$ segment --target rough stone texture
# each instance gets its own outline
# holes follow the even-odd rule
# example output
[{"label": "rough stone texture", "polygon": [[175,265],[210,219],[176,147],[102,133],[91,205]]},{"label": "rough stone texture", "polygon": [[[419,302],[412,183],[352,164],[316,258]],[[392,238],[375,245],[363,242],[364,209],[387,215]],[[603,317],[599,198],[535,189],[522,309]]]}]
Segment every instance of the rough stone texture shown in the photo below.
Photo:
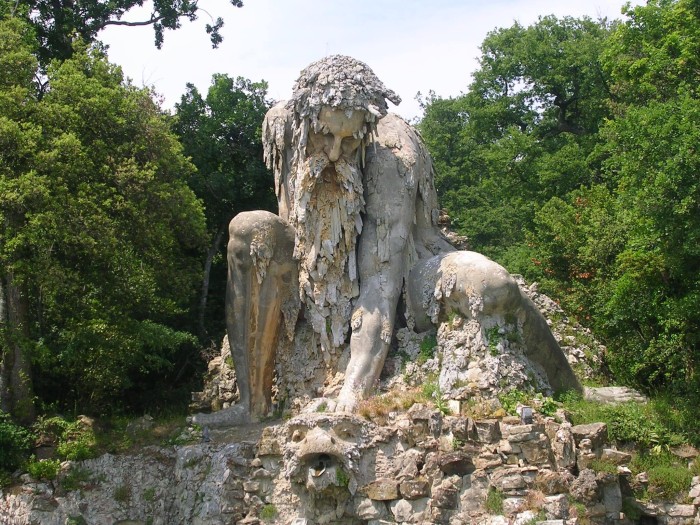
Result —
[{"label": "rough stone texture", "polygon": [[[511,417],[500,423],[503,438],[494,443],[465,442],[456,450],[439,449],[453,440],[453,431],[478,426],[480,422],[457,416],[445,416],[422,405],[409,412],[395,414],[385,427],[351,415],[330,413],[305,413],[282,423],[211,431],[212,442],[165,448],[150,447],[137,456],[104,456],[98,459],[65,464],[57,482],[39,483],[25,475],[23,484],[0,493],[0,524],[62,525],[80,522],[110,525],[134,523],[220,525],[229,523],[258,524],[350,524],[361,523],[529,524],[540,509],[551,523],[629,524],[620,518],[624,490],[618,475],[598,473],[575,464],[557,471],[557,440],[548,438],[569,425],[536,415],[533,425],[514,425]],[[631,501],[643,515],[653,516],[662,524],[684,524],[700,518],[695,505],[666,502],[644,503]],[[490,516],[484,506],[489,490],[497,490],[504,495],[504,516]],[[554,460],[544,465],[528,459],[528,445],[535,446]],[[64,481],[71,471],[79,474],[78,487],[64,488]],[[688,498],[700,496],[700,478],[694,479]],[[569,497],[585,506],[585,516],[575,514],[582,511],[570,506]],[[275,508],[276,518],[261,519],[268,508]],[[579,442],[590,448],[591,438],[581,438]],[[502,456],[515,458],[515,463],[508,463]],[[613,450],[603,443],[602,450]]]},{"label": "rough stone texture", "polygon": [[620,386],[613,386],[611,387],[586,387],[584,390],[584,397],[588,400],[609,404],[616,404],[633,401],[643,403],[649,400],[637,391],[628,387]]}]

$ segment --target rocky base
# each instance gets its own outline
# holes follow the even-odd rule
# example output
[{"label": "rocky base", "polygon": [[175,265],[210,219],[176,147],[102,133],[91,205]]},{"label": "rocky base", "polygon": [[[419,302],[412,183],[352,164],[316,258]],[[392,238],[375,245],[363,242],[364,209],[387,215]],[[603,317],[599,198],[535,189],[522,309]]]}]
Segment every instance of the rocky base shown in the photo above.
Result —
[{"label": "rocky base", "polygon": [[[404,414],[390,414],[386,425],[378,426],[357,416],[321,413],[303,414],[276,425],[234,429],[236,433],[211,432],[211,442],[164,448],[146,448],[140,455],[105,456],[92,460],[64,464],[58,480],[46,483],[24,478],[24,484],[0,493],[0,523],[14,525],[115,524],[148,525],[257,523],[297,524],[504,524],[630,524],[629,511],[645,523],[674,524],[700,524],[700,479],[695,478],[686,503],[643,504],[635,500],[629,488],[635,482],[625,464],[631,456],[606,444],[606,428],[603,423],[577,426],[536,415],[534,423],[524,424],[515,417],[481,420],[447,415],[426,406],[414,405]],[[595,459],[618,465],[616,473],[592,471]]]}]

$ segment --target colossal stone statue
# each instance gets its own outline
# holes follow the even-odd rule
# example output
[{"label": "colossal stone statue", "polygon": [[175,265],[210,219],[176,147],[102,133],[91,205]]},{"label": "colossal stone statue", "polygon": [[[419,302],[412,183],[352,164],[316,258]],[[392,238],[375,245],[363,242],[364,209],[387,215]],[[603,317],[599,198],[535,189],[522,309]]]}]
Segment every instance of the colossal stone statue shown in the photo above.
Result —
[{"label": "colossal stone statue", "polygon": [[406,323],[424,329],[455,310],[466,319],[483,319],[489,316],[511,316],[521,328],[527,357],[541,367],[553,389],[581,388],[539,311],[501,266],[474,252],[455,251],[437,228],[438,209],[431,160],[417,132],[399,117],[388,113],[387,99],[397,105],[401,99],[384,85],[366,64],[349,57],[336,55],[319,60],[303,70],[295,85],[291,100],[271,108],[262,126],[266,161],[274,172],[279,215],[261,211],[241,213],[231,221],[228,250],[227,329],[240,392],[240,402],[223,413],[197,416],[202,423],[241,422],[265,416],[270,410],[278,340],[292,339],[302,322],[311,327],[327,366],[336,366],[349,338],[350,353],[335,410],[350,411],[371,391],[379,377],[394,331],[399,301],[406,306]]}]

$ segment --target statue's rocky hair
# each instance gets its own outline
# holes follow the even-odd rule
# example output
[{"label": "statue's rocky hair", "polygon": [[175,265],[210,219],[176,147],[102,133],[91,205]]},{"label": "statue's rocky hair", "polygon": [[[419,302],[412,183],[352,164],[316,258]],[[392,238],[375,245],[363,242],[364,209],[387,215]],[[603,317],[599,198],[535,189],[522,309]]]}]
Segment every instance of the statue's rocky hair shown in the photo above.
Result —
[{"label": "statue's rocky hair", "polygon": [[340,55],[332,55],[312,63],[302,71],[294,86],[292,98],[287,102],[287,108],[293,111],[294,119],[293,127],[299,155],[303,157],[309,126],[316,132],[323,132],[318,117],[321,108],[325,106],[346,111],[365,111],[367,127],[359,132],[359,137],[366,144],[370,134],[376,130],[376,121],[386,115],[388,110],[387,99],[397,106],[401,101],[400,97],[393,91],[386,87],[366,64],[351,57]]}]

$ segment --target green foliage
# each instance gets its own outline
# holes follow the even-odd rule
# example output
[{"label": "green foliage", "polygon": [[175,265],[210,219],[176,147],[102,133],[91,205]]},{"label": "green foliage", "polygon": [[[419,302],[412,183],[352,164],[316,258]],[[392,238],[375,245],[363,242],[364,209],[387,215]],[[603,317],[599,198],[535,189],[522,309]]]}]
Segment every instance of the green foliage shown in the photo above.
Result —
[{"label": "green foliage", "polygon": [[423,364],[435,356],[435,354],[437,347],[437,340],[435,335],[428,335],[420,342],[420,350],[417,359],[417,364]]},{"label": "green foliage", "polygon": [[[120,68],[108,63],[100,52],[77,43],[71,60],[53,64],[46,70],[50,89],[40,98],[25,70],[33,65],[20,52],[0,42],[0,78],[6,79],[0,90],[0,218],[0,253],[1,279],[11,275],[16,286],[23,290],[25,346],[38,382],[35,390],[42,399],[58,400],[61,408],[79,404],[82,411],[94,413],[139,406],[146,399],[157,399],[161,390],[170,390],[196,341],[183,322],[200,279],[199,253],[205,229],[201,204],[185,183],[194,170],[147,89],[137,89],[124,81]],[[18,33],[12,22],[1,21],[0,38]]]},{"label": "green foliage", "polygon": [[[540,282],[542,291],[558,298],[565,310],[591,329],[606,345],[605,366],[616,379],[651,393],[670,392],[687,405],[700,403],[700,328],[696,313],[700,308],[700,194],[698,145],[700,132],[695,124],[700,118],[700,13],[694,0],[652,0],[644,5],[625,7],[626,20],[611,24],[583,19],[544,17],[528,28],[518,24],[491,32],[482,43],[480,65],[466,95],[444,100],[431,93],[424,103],[425,116],[420,126],[438,170],[436,185],[456,229],[468,236],[473,248],[497,259],[508,268]],[[688,435],[700,435],[700,425],[689,421]]]},{"label": "green foliage", "polygon": [[557,19],[552,16],[541,18],[529,28],[518,24],[491,32],[482,44],[480,64],[467,94],[455,99],[442,99],[431,94],[425,103],[425,115],[419,127],[435,160],[437,174],[436,185],[455,228],[469,237],[472,247],[500,260],[508,260],[518,272],[539,277],[539,272],[532,264],[533,253],[523,234],[531,227],[534,211],[551,197],[564,195],[581,184],[589,183],[595,174],[586,160],[596,142],[595,135],[601,122],[608,115],[606,79],[599,60],[600,49],[609,29],[604,22],[569,18]]},{"label": "green foliage", "polygon": [[21,466],[25,460],[33,444],[33,436],[27,429],[14,423],[8,414],[0,411],[0,472],[10,473]]},{"label": "green foliage", "polygon": [[92,427],[79,420],[75,421],[70,421],[58,416],[52,417],[40,417],[34,426],[35,432],[44,439],[57,443],[56,452],[60,458],[73,461],[78,461],[96,457],[98,453],[96,436]]},{"label": "green foliage", "polygon": [[492,487],[490,487],[488,491],[485,503],[486,510],[491,514],[502,515],[504,511],[504,501],[505,497],[503,493],[497,490]]},{"label": "green foliage", "polygon": [[60,460],[56,459],[47,459],[37,460],[32,457],[27,465],[27,471],[35,480],[54,480],[57,476],[60,469]]},{"label": "green foliage", "polygon": [[667,425],[668,419],[664,417],[654,403],[647,404],[643,403],[629,402],[612,405],[583,400],[579,394],[570,392],[561,397],[565,408],[571,414],[574,424],[581,424],[597,422],[603,422],[607,424],[609,438],[613,441],[619,443],[634,443],[647,450],[659,445],[677,445],[685,442],[686,436],[678,432],[677,428]]},{"label": "green foliage", "polygon": [[653,452],[634,455],[630,467],[635,474],[642,472],[647,472],[649,482],[646,490],[637,494],[641,499],[654,500],[674,500],[686,497],[694,474],[682,460],[668,452],[653,453]]},{"label": "green foliage", "polygon": [[561,405],[553,399],[542,394],[517,390],[512,390],[498,395],[498,399],[506,413],[510,415],[517,415],[516,409],[519,404],[532,407],[545,416],[553,416]]},{"label": "green foliage", "polygon": [[338,467],[336,471],[336,483],[338,487],[346,488],[349,486],[350,478],[346,471],[342,467]]},{"label": "green foliage", "polygon": [[272,504],[265,504],[260,511],[260,518],[264,521],[269,521],[273,520],[277,517],[278,511],[276,507]]},{"label": "green foliage", "polygon": [[226,243],[222,241],[227,233],[230,220],[241,211],[264,209],[277,212],[277,204],[272,173],[263,164],[262,121],[271,104],[267,99],[267,85],[264,81],[256,82],[241,77],[233,78],[223,74],[215,74],[205,97],[190,83],[176,108],[176,114],[171,125],[183,144],[185,153],[198,169],[188,180],[189,186],[203,203],[205,208],[209,248],[206,258],[205,272],[209,268],[211,293],[205,298],[206,306],[198,312],[200,337],[225,331],[221,313],[224,309],[227,269]]},{"label": "green foliage", "polygon": [[501,328],[497,325],[495,325],[486,330],[485,331],[486,340],[488,345],[490,355],[494,357],[498,356],[499,352],[497,346],[501,340],[502,336],[500,332]]},{"label": "green foliage", "polygon": [[[73,52],[72,41],[77,37],[89,42],[95,42],[100,31],[112,25],[129,26],[141,26],[148,25],[153,28],[156,47],[160,49],[163,44],[165,29],[174,30],[180,27],[183,20],[196,20],[199,13],[199,0],[183,2],[172,0],[155,2],[151,8],[151,13],[140,20],[128,20],[122,17],[133,8],[142,6],[143,2],[136,0],[121,0],[117,2],[108,3],[95,0],[13,0],[11,9],[4,7],[0,8],[0,15],[5,15],[6,10],[16,16],[23,16],[32,23],[39,47],[39,56],[45,65],[52,59],[66,59],[71,57]],[[206,24],[206,31],[214,48],[222,42],[221,30],[224,20],[218,16],[211,24]],[[239,0],[230,0],[231,6],[240,7],[244,4]]]},{"label": "green foliage", "polygon": [[153,502],[155,499],[155,495],[156,493],[155,488],[151,487],[144,489],[142,496],[145,501],[149,502]]},{"label": "green foliage", "polygon": [[91,478],[91,474],[89,470],[80,466],[72,465],[70,469],[62,479],[61,482],[61,487],[67,491],[74,491],[80,489],[85,484],[89,482]]},{"label": "green foliage", "polygon": [[128,503],[131,499],[132,495],[131,488],[128,484],[122,484],[114,488],[113,495],[114,500],[119,503]]},{"label": "green foliage", "polygon": [[590,468],[596,472],[599,472],[611,474],[617,474],[617,466],[612,462],[600,459],[596,459],[591,462],[589,469]]}]

